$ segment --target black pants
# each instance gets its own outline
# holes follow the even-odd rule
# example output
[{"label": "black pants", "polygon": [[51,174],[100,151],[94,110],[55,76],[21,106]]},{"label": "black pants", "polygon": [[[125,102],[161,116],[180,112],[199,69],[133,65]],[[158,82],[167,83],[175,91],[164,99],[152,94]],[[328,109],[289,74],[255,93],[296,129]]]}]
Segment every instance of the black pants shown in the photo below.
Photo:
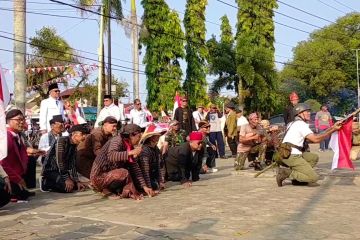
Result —
[{"label": "black pants", "polygon": [[236,137],[230,138],[231,137],[227,137],[227,141],[230,149],[232,153],[232,155],[236,155],[237,153],[237,144]]},{"label": "black pants", "polygon": [[27,188],[36,188],[36,162],[38,157],[29,157],[28,165],[27,167],[27,171],[24,177],[24,180],[26,184]]},{"label": "black pants", "polygon": [[5,183],[4,179],[0,177],[0,208],[4,206],[10,202],[11,197],[10,193],[8,193],[5,189]]},{"label": "black pants", "polygon": [[56,192],[63,193],[67,193],[67,191],[65,189],[66,186],[64,181],[59,173],[55,171],[51,172],[46,172],[43,174],[42,181],[42,186],[43,190]]},{"label": "black pants", "polygon": [[216,150],[213,150],[212,147],[207,147],[207,151],[208,155],[206,162],[207,167],[212,168],[216,167],[215,158],[216,160],[216,154],[217,154]]},{"label": "black pants", "polygon": [[181,181],[183,177],[185,177],[189,179],[191,174],[192,181],[197,181],[201,178],[199,177],[202,163],[200,156],[197,160],[198,161],[190,162],[186,163],[185,170],[185,176],[181,175],[181,171],[177,159],[170,158],[166,158],[165,162],[166,168],[166,180],[171,181]]}]

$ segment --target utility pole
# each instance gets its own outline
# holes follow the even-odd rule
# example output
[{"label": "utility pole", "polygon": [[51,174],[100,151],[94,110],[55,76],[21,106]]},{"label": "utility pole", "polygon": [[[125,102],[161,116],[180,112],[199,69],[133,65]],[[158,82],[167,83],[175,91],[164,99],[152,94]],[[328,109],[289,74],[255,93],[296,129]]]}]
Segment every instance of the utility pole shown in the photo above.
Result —
[{"label": "utility pole", "polygon": [[132,30],[131,34],[133,51],[133,70],[134,68],[133,75],[133,99],[140,98],[139,95],[139,63],[138,42],[138,28],[137,21],[136,8],[136,4],[135,0],[131,0],[131,18]]},{"label": "utility pole", "polygon": [[110,18],[111,12],[111,1],[109,1],[108,6],[108,71],[107,88],[107,94],[109,94],[111,95],[112,75],[111,68],[111,16]]},{"label": "utility pole", "polygon": [[14,46],[14,85],[15,103],[16,107],[22,111],[25,115],[26,89],[27,84],[26,73],[26,13],[26,0],[14,0],[14,39],[15,37]]},{"label": "utility pole", "polygon": [[[359,74],[359,61],[358,52],[360,49],[355,49],[356,55],[356,64],[357,68],[356,66],[357,78],[357,104],[358,104],[357,108],[360,108],[360,91]],[[358,123],[360,127],[360,112],[358,115]]]},{"label": "utility pole", "polygon": [[102,107],[103,95],[103,88],[104,66],[103,62],[104,58],[104,45],[103,41],[104,31],[104,8],[102,5],[101,8],[100,26],[99,33],[99,39],[98,58],[98,87],[97,106],[97,113],[98,115]]}]

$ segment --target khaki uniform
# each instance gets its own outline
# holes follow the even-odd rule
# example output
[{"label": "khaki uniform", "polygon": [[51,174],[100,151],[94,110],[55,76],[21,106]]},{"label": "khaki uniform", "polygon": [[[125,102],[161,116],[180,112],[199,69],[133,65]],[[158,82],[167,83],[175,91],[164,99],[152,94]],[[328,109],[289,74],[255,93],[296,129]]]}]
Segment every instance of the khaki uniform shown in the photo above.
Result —
[{"label": "khaki uniform", "polygon": [[319,159],[318,155],[313,153],[307,152],[303,152],[303,154],[302,155],[298,154],[291,154],[289,158],[287,159],[283,159],[282,162],[289,166],[292,171],[289,177],[291,179],[296,180],[300,182],[306,182],[311,183],[316,182],[319,178],[319,177],[313,168],[317,163]]}]

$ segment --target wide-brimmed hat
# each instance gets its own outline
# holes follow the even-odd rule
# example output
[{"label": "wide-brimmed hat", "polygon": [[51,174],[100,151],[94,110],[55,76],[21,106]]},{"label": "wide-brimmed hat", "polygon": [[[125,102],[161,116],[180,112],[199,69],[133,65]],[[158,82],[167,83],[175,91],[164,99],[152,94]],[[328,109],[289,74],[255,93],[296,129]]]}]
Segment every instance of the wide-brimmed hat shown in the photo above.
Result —
[{"label": "wide-brimmed hat", "polygon": [[167,129],[165,128],[160,127],[159,125],[151,124],[145,129],[145,131],[142,135],[140,141],[140,143],[144,143],[146,140],[147,139],[153,136],[160,136],[167,132]]},{"label": "wide-brimmed hat", "polygon": [[171,120],[169,123],[169,127],[171,127],[179,124],[179,121],[178,121],[174,119],[175,120]]}]

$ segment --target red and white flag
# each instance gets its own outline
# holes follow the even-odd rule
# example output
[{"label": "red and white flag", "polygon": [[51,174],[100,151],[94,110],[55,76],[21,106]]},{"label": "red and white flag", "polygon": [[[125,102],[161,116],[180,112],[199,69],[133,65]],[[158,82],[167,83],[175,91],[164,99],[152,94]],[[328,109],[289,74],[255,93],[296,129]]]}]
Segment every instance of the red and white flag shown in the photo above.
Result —
[{"label": "red and white flag", "polygon": [[172,118],[174,118],[175,110],[179,107],[181,106],[181,98],[179,94],[178,93],[177,91],[174,99],[174,105],[172,114]]},{"label": "red and white flag", "polygon": [[0,147],[1,145],[0,152],[0,160],[4,159],[7,155],[7,138],[6,121],[6,117],[5,110],[10,100],[10,94],[8,89],[7,86],[2,68],[0,67]]},{"label": "red and white flag", "polygon": [[352,145],[352,128],[353,118],[351,117],[347,120],[346,120],[342,127],[339,131],[335,132],[331,135],[331,140],[330,138],[329,146],[334,152],[333,160],[331,169],[342,168],[349,168],[354,169],[353,163],[350,159],[350,152]]}]

